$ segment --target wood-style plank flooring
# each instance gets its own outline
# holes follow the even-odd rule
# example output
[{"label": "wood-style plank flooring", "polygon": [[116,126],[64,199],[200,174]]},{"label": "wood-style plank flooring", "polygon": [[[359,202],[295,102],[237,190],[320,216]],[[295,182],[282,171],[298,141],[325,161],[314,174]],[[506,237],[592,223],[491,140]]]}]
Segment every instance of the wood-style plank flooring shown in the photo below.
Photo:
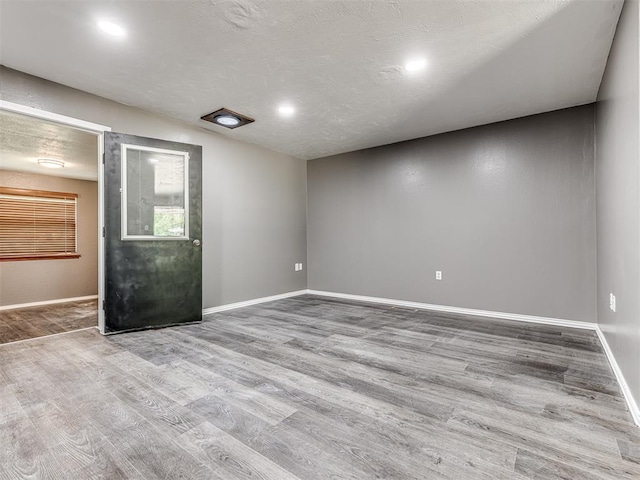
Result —
[{"label": "wood-style plank flooring", "polygon": [[435,313],[307,296],[303,296],[207,316],[202,324],[103,337],[94,329],[0,346],[0,478],[105,479],[457,479],[640,479],[640,429],[635,427],[594,332]]},{"label": "wood-style plank flooring", "polygon": [[97,300],[87,300],[40,306],[0,311],[0,344],[57,334],[90,327],[96,327],[98,323]]}]

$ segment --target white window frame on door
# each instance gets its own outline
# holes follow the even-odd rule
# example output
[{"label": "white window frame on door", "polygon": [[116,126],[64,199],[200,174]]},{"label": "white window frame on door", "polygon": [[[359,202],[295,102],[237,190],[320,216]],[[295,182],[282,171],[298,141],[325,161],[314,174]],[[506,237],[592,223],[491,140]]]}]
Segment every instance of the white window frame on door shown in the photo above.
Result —
[{"label": "white window frame on door", "polygon": [[105,282],[104,271],[105,249],[103,232],[104,222],[104,166],[103,162],[104,150],[104,132],[112,131],[110,127],[66,116],[6,101],[0,99],[0,110],[16,113],[60,124],[95,135],[98,143],[98,182],[98,293],[98,329],[104,334],[105,322],[103,304],[105,297]]},{"label": "white window frame on door", "polygon": [[[126,241],[144,241],[189,240],[189,161],[190,157],[188,152],[180,151],[130,144],[121,144],[121,240]],[[128,188],[127,177],[127,149],[180,156],[184,159],[183,189],[184,201],[184,234],[179,236],[132,235],[128,235],[128,228],[127,213],[128,207],[127,192]]]}]

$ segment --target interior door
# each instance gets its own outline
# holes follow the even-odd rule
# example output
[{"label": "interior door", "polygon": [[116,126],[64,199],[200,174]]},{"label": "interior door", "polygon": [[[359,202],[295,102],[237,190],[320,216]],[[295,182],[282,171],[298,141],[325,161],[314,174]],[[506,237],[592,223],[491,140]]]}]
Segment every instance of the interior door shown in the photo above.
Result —
[{"label": "interior door", "polygon": [[105,333],[129,331],[201,321],[202,317],[201,162],[202,146],[165,141],[105,131],[104,183],[105,289],[103,308],[105,312]]}]

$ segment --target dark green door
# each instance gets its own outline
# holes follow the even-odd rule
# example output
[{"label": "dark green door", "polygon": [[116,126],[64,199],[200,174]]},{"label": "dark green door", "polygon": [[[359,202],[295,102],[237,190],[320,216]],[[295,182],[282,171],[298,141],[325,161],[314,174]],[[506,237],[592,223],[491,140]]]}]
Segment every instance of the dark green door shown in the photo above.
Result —
[{"label": "dark green door", "polygon": [[200,321],[202,317],[202,264],[201,179],[202,147],[198,146],[116,133],[105,132],[104,194],[105,252],[105,332],[109,333],[158,327]]}]

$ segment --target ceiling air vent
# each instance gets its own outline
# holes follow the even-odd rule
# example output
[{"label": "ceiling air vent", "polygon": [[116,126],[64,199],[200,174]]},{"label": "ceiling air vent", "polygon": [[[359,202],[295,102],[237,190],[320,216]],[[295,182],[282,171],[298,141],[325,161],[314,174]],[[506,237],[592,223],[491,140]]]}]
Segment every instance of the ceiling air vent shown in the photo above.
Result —
[{"label": "ceiling air vent", "polygon": [[201,119],[229,129],[234,129],[256,121],[253,119],[225,108],[222,108],[204,116]]}]

